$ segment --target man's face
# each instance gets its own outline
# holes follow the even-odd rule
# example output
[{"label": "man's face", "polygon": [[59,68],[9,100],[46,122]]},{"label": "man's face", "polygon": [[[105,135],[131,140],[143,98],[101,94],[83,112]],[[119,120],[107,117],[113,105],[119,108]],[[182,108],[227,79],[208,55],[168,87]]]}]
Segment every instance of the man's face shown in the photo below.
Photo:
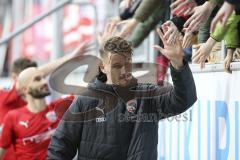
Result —
[{"label": "man's face", "polygon": [[36,74],[34,74],[29,82],[27,89],[28,90],[28,94],[30,94],[33,98],[40,99],[45,97],[49,95],[50,95],[49,87],[48,86],[46,81],[43,76],[41,72],[36,72]]},{"label": "man's face", "polygon": [[132,57],[130,56],[126,56],[119,54],[112,54],[110,52],[103,62],[103,71],[107,76],[108,81],[106,82],[109,84],[113,84],[122,86],[126,86],[131,82],[129,81],[133,78],[131,73],[132,71]]}]

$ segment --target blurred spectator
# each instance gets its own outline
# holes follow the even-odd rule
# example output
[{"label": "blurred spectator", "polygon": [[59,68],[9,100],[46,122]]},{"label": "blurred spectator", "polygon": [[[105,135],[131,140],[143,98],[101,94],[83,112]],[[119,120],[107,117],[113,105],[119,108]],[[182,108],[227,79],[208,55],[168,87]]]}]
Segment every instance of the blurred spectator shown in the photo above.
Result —
[{"label": "blurred spectator", "polygon": [[133,17],[134,18],[132,18],[125,22],[125,24],[120,34],[120,36],[124,37],[128,37],[134,30],[138,24],[147,20],[148,18],[160,5],[162,3],[161,0],[142,0],[141,4],[140,5],[137,9]]},{"label": "blurred spectator", "polygon": [[[195,0],[197,1],[191,0],[185,0],[184,2],[181,0],[176,0],[171,6],[173,17],[170,21],[171,21],[175,24],[171,27],[172,26],[168,26],[170,27],[172,31],[168,34],[167,34],[165,38],[167,38],[169,42],[173,40],[172,38],[176,37],[178,33],[176,31],[176,26],[178,30],[180,32],[182,32],[183,31],[184,25],[188,20],[189,16],[196,10],[199,10],[204,7],[201,7],[202,5],[206,7],[211,5],[210,4],[209,2],[207,3],[203,0]],[[199,43],[204,43],[209,38],[210,32],[210,25],[211,21],[217,12],[218,11],[218,7],[215,7],[212,13],[209,11],[210,16],[207,20],[206,22],[202,23],[200,27],[199,28],[199,33],[198,35]],[[192,31],[188,29],[185,28],[184,31],[186,30],[189,33],[195,34],[197,30],[195,32],[194,30]],[[168,21],[163,25],[168,25],[166,24],[170,22]],[[190,34],[187,34],[187,36],[188,38]],[[206,19],[205,16],[204,19]],[[196,24],[198,23],[193,23]]]},{"label": "blurred spectator", "polygon": [[228,20],[226,25],[223,28],[220,23],[217,26],[215,30],[211,35],[211,39],[210,37],[207,42],[202,45],[201,45],[196,54],[193,58],[193,62],[202,64],[201,65],[201,67],[204,67],[204,64],[212,49],[216,42],[219,42],[224,39],[225,41],[225,45],[227,49],[227,55],[225,59],[224,66],[225,70],[228,72],[230,72],[230,63],[232,62],[233,58],[233,54],[236,48],[240,46],[240,41],[239,30],[238,26],[240,21],[240,15],[235,15],[237,14],[233,13]]},{"label": "blurred spectator", "polygon": [[[11,68],[11,77],[14,82],[14,84],[12,88],[6,89],[1,89],[0,92],[0,134],[1,136],[3,118],[4,118],[7,113],[11,110],[19,108],[25,105],[26,105],[26,103],[21,97],[18,90],[16,90],[16,83],[19,73],[25,69],[29,67],[37,67],[37,63],[28,59],[24,58],[19,58],[13,62],[13,64]],[[8,149],[3,159],[4,160],[14,160],[15,158],[12,146],[11,145],[9,151]]]},{"label": "blurred spectator", "polygon": [[[138,47],[150,33],[156,27],[158,23],[162,21],[163,22],[166,18],[167,9],[168,4],[167,1],[162,1],[152,14],[143,22],[138,24],[135,29],[134,29],[132,34],[130,34],[129,41],[132,42],[133,47]],[[157,68],[157,82],[159,85],[163,85],[168,68],[169,64],[169,60],[159,52],[156,58]],[[161,42],[160,45],[162,46]]]},{"label": "blurred spectator", "polygon": [[196,1],[192,0],[177,0],[173,2],[170,6],[172,10],[173,11],[171,11],[173,15],[180,16],[187,16],[193,14],[194,10],[193,10],[197,5]]},{"label": "blurred spectator", "polygon": [[225,1],[221,8],[213,20],[211,26],[211,32],[213,32],[218,22],[220,22],[223,27],[226,24],[227,20],[232,13],[236,5],[240,5],[238,0],[225,0]]},{"label": "blurred spectator", "polygon": [[184,27],[188,29],[188,31],[195,32],[193,31],[198,31],[201,26],[209,19],[205,17],[209,17],[216,6],[217,4],[216,2],[208,1],[205,2],[205,3],[201,5],[194,8],[194,12],[192,16],[188,19],[184,25]]},{"label": "blurred spectator", "polygon": [[159,5],[154,11],[146,20],[141,23],[139,23],[130,35],[129,37],[129,41],[131,41],[134,48],[138,47],[150,33],[157,25],[158,24],[162,21],[163,22],[166,18],[164,17],[166,17],[165,13],[167,12],[168,3],[165,1],[159,4]]},{"label": "blurred spectator", "polygon": [[[152,1],[146,0],[142,0],[142,2],[138,8],[137,9],[132,19],[125,21],[119,23],[119,24],[126,23],[123,27],[122,32],[121,30],[120,36],[125,37],[129,37],[129,39],[132,43],[134,47],[138,47],[149,34],[156,26],[161,20],[164,22],[167,11],[168,5],[167,1],[161,1],[151,0]],[[158,66],[157,69],[157,81],[159,85],[162,85],[168,68],[169,62],[169,60],[160,53],[158,53],[156,60]],[[115,18],[115,22],[119,20],[119,18]]]}]

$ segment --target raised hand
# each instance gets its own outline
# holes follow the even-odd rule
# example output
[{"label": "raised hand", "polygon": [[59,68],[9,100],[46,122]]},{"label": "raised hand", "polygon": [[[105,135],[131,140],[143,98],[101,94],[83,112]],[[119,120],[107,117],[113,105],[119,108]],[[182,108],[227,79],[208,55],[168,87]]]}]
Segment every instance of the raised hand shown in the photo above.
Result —
[{"label": "raised hand", "polygon": [[228,51],[227,55],[224,60],[224,70],[229,73],[233,73],[232,72],[230,69],[230,65],[233,60],[233,54],[234,50],[230,49],[228,49]]},{"label": "raised hand", "polygon": [[117,28],[117,23],[116,25],[115,21],[111,21],[109,22],[108,22],[106,26],[103,31],[104,32],[99,32],[98,35],[97,39],[100,46],[108,39],[113,36],[117,34],[116,32]]},{"label": "raised hand", "polygon": [[205,67],[205,62],[209,56],[212,50],[212,49],[217,42],[218,41],[216,41],[212,38],[210,37],[207,41],[206,43],[203,43],[196,46],[197,51],[195,52],[197,53],[192,56],[192,62],[195,63],[200,64],[201,68],[201,69]]},{"label": "raised hand", "polygon": [[173,22],[171,21],[166,21],[162,26],[166,32],[164,35],[164,39],[167,40],[168,43],[172,43],[175,42],[175,41],[178,37],[179,36],[179,32],[177,28]]},{"label": "raised hand", "polygon": [[206,2],[202,5],[194,8],[194,14],[188,19],[184,25],[184,28],[187,28],[187,30],[192,32],[197,31],[198,31],[201,26],[205,23],[210,15],[216,4],[211,3],[211,2],[208,1]]},{"label": "raised hand", "polygon": [[135,18],[131,18],[133,19],[126,20],[119,23],[117,24],[119,25],[123,25],[123,27],[119,35],[120,36],[125,38],[130,36],[131,34],[134,30],[138,24],[139,23]]},{"label": "raised hand", "polygon": [[120,4],[120,8],[130,8],[133,2],[133,0],[123,0]]},{"label": "raised hand", "polygon": [[182,47],[185,48],[190,48],[192,46],[192,42],[193,34],[190,32],[185,32],[185,34],[183,40]]},{"label": "raised hand", "polygon": [[212,21],[211,26],[211,32],[214,32],[216,26],[218,22],[220,22],[222,26],[223,27],[224,27],[229,17],[232,13],[235,7],[233,7],[235,6],[227,2],[224,2],[224,3],[221,8],[218,12],[217,14]]},{"label": "raised hand", "polygon": [[164,38],[164,34],[166,34],[167,30],[163,29],[163,32],[159,27],[157,30],[158,34],[162,41],[164,46],[164,48],[160,47],[159,45],[155,45],[154,48],[160,51],[163,55],[169,59],[172,65],[175,69],[180,69],[183,65],[183,51],[180,40],[177,38],[176,38],[174,43],[168,43],[166,39]]},{"label": "raised hand", "polygon": [[111,23],[117,24],[121,22],[122,21],[120,17],[121,16],[117,16],[110,18]]},{"label": "raised hand", "polygon": [[85,41],[79,45],[71,54],[72,58],[84,55],[86,53],[94,49],[94,48],[93,44],[88,41],[89,42]]},{"label": "raised hand", "polygon": [[185,16],[193,14],[194,10],[193,10],[197,5],[195,1],[193,0],[176,0],[175,2],[171,4],[172,14],[179,16]]}]

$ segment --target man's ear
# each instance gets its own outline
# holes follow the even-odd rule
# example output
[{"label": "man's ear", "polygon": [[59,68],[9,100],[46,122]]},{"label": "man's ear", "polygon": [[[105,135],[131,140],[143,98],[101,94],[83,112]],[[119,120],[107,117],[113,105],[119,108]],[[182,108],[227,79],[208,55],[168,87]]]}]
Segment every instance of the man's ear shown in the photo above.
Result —
[{"label": "man's ear", "polygon": [[28,91],[26,86],[22,84],[18,81],[16,83],[16,90],[18,95],[26,95]]}]

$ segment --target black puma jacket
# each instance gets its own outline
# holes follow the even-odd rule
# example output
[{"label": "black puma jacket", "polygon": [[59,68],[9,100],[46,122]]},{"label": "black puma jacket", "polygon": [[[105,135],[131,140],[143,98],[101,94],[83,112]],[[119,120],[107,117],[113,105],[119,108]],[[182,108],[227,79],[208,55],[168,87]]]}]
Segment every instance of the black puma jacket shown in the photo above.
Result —
[{"label": "black puma jacket", "polygon": [[[173,82],[173,86],[162,87],[150,84],[138,84],[134,89],[140,93],[134,94],[120,91],[114,86],[103,83],[97,80],[89,86],[89,92],[82,96],[76,98],[64,116],[51,140],[48,150],[48,160],[72,160],[77,153],[77,160],[157,160],[158,126],[158,120],[179,114],[185,111],[193,105],[197,99],[194,79],[187,63],[183,68],[177,71],[171,65],[171,74]],[[103,92],[103,96],[98,96]]]}]

